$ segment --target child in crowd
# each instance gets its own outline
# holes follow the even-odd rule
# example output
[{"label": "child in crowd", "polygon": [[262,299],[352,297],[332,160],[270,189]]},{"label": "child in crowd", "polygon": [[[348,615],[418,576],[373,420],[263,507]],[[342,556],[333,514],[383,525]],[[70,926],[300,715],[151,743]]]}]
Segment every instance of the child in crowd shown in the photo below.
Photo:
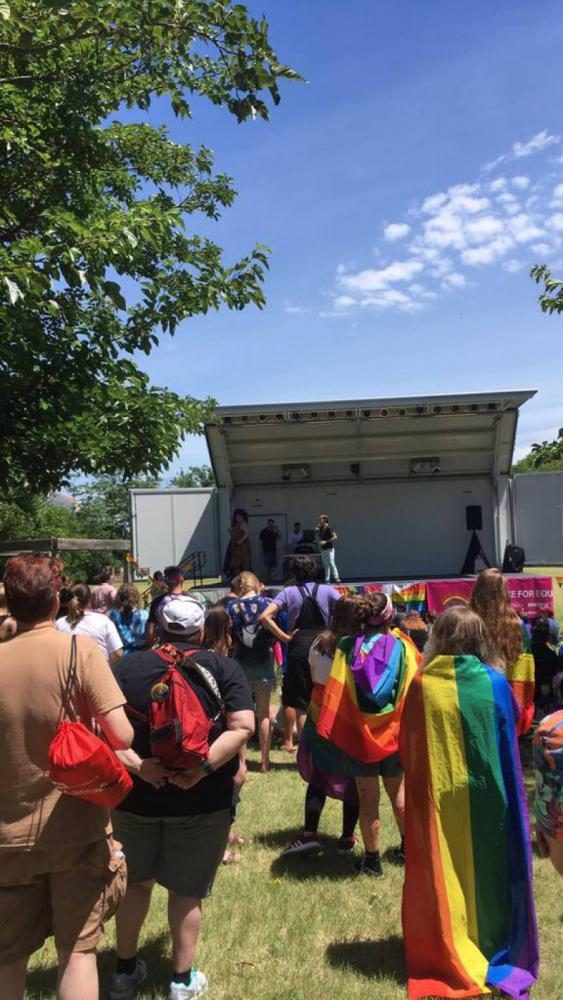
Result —
[{"label": "child in crowd", "polygon": [[137,588],[132,584],[123,584],[118,590],[114,605],[108,612],[108,617],[116,627],[123,644],[124,655],[145,647],[148,610],[139,607],[140,598]]}]

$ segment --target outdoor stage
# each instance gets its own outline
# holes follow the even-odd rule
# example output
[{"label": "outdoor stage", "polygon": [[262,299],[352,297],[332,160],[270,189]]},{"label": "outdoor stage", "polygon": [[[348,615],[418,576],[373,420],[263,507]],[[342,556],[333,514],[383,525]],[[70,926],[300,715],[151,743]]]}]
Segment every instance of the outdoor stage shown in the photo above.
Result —
[{"label": "outdoor stage", "polygon": [[[476,576],[436,579],[389,581],[344,581],[335,587],[342,593],[357,594],[383,591],[391,597],[398,610],[416,610],[436,615],[452,604],[469,603]],[[553,615],[554,609],[553,578],[516,574],[505,576],[514,610],[524,618],[532,619],[544,614]],[[213,604],[225,598],[229,592],[228,586],[218,585],[214,587],[194,588],[194,592],[201,596],[207,604]],[[282,584],[272,584],[265,589],[273,596],[282,589]]]}]

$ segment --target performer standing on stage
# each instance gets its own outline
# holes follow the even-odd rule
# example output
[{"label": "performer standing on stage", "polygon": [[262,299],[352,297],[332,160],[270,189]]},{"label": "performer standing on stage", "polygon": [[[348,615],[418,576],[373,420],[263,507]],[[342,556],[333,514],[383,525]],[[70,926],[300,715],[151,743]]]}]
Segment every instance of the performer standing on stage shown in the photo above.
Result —
[{"label": "performer standing on stage", "polygon": [[319,543],[321,551],[321,557],[325,575],[325,582],[329,583],[332,581],[336,583],[340,583],[339,573],[335,563],[334,545],[338,537],[335,531],[329,524],[329,517],[325,514],[321,514],[319,518],[319,522],[315,529],[319,539]]}]

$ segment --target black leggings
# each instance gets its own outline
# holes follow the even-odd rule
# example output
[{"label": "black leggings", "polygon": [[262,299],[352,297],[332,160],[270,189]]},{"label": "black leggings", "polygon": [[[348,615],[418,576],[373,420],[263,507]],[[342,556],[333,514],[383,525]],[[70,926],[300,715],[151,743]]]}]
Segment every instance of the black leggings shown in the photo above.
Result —
[{"label": "black leggings", "polygon": [[[317,832],[321,814],[327,797],[323,791],[309,783],[307,787],[305,802],[305,824],[304,828],[306,832],[315,833]],[[342,837],[347,839],[352,837],[359,817],[359,804],[343,802]]]}]

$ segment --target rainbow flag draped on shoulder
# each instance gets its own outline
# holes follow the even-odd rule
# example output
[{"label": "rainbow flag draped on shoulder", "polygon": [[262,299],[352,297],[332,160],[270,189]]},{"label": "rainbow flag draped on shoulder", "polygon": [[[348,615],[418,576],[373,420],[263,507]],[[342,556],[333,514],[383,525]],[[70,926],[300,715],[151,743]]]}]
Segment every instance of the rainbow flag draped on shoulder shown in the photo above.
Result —
[{"label": "rainbow flag draped on shoulder", "polygon": [[329,740],[350,757],[367,764],[376,763],[397,751],[401,715],[407,690],[417,669],[420,656],[411,640],[397,630],[376,636],[377,642],[370,656],[358,663],[360,637],[347,637],[340,642],[334,658],[331,673],[325,689],[317,729],[318,735]]},{"label": "rainbow flag draped on shoulder", "polygon": [[526,998],[537,977],[538,945],[532,888],[529,824],[516,735],[514,701],[504,676],[471,656],[450,657],[439,656],[414,678],[408,693],[403,714],[400,743],[406,783],[405,821],[406,867],[403,903],[403,928],[409,980],[409,1000],[425,997],[473,997],[499,989],[512,998]]},{"label": "rainbow flag draped on shoulder", "polygon": [[525,735],[529,730],[532,724],[534,716],[535,676],[535,666],[534,659],[531,649],[531,642],[527,627],[522,622],[521,626],[523,647],[522,652],[514,664],[506,669],[505,676],[509,683],[519,709],[519,717],[517,723],[517,732],[519,736]]}]

